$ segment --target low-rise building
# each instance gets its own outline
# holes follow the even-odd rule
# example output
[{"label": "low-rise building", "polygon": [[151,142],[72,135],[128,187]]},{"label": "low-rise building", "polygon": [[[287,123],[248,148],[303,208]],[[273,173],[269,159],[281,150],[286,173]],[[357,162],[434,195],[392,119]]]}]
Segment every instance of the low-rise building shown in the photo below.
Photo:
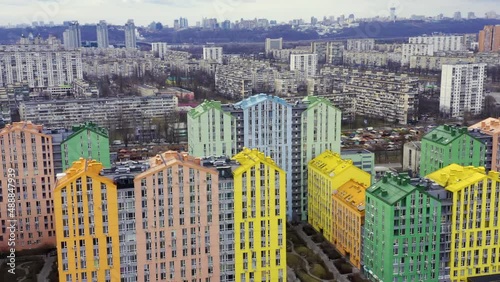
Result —
[{"label": "low-rise building", "polygon": [[411,172],[411,174],[416,176],[419,175],[421,148],[421,142],[419,141],[412,141],[405,143],[403,147],[403,156],[402,167],[403,171],[407,171]]}]

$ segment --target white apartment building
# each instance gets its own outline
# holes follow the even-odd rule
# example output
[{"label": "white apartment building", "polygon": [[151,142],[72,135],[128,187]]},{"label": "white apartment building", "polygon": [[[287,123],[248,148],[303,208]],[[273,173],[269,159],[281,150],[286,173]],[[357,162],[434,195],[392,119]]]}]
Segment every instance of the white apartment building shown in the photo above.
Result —
[{"label": "white apartment building", "polygon": [[290,71],[299,71],[301,79],[305,80],[309,77],[315,76],[317,72],[317,66],[318,58],[317,54],[290,54]]},{"label": "white apartment building", "polygon": [[443,51],[461,51],[465,49],[464,44],[464,37],[459,35],[441,35],[437,36],[427,36],[409,37],[409,44],[429,44],[433,45],[434,52]]},{"label": "white apartment building", "polygon": [[445,114],[451,117],[463,117],[466,112],[476,115],[481,113],[484,100],[484,85],[486,64],[457,64],[455,65],[443,65],[442,68],[441,84],[440,101],[440,111]]},{"label": "white apartment building", "polygon": [[165,42],[156,42],[152,43],[152,51],[154,54],[158,54],[158,57],[162,59],[164,58],[169,48],[168,49],[168,44]]},{"label": "white apartment building", "polygon": [[282,49],[283,41],[283,39],[281,38],[274,39],[268,38],[266,38],[265,45],[265,51],[266,55],[268,55],[270,54],[272,50],[278,50]]},{"label": "white apartment building", "polygon": [[91,99],[61,100],[26,102],[20,102],[19,109],[21,120],[28,120],[49,127],[57,128],[64,127],[68,128],[76,124],[80,124],[88,121],[92,121],[102,127],[109,128],[124,126],[133,127],[149,121],[153,118],[161,118],[167,113],[176,111],[178,106],[178,98],[173,95],[158,95],[160,96],[144,97],[106,98]]},{"label": "white apartment building", "polygon": [[434,52],[434,46],[431,44],[420,44],[417,43],[413,44],[403,44],[402,47],[402,52],[401,65],[404,66],[408,66],[410,63],[411,56],[412,56],[416,55],[433,56]]},{"label": "white apartment building", "polygon": [[81,33],[79,25],[79,23],[75,21],[75,22],[70,23],[70,24],[67,29],[63,32],[63,37],[64,47],[68,50],[78,49],[78,48],[82,47],[81,38]]},{"label": "white apartment building", "polygon": [[221,47],[211,47],[213,46],[208,47],[204,46],[203,49],[203,59],[206,60],[210,61],[214,61],[220,64],[222,64],[223,54],[223,48]]},{"label": "white apartment building", "polygon": [[365,51],[374,50],[375,46],[375,39],[351,39],[347,40],[347,50],[354,51]]},{"label": "white apartment building", "polygon": [[128,49],[135,49],[136,47],[136,28],[133,20],[131,19],[129,19],[125,25],[125,47]]},{"label": "white apartment building", "polygon": [[60,44],[51,44],[52,41],[40,41],[35,43],[0,46],[0,87],[5,87],[9,84],[23,83],[27,83],[30,88],[37,88],[42,90],[48,87],[52,87],[71,84],[74,79],[83,79],[81,50],[64,50]]},{"label": "white apartment building", "polygon": [[108,27],[106,21],[102,20],[96,25],[97,37],[97,42],[98,48],[108,48],[109,46],[109,42]]}]

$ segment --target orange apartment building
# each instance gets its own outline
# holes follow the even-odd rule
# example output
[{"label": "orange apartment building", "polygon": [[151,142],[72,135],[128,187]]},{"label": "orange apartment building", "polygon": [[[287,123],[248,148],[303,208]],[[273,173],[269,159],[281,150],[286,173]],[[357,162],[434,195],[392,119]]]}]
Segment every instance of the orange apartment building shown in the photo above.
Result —
[{"label": "orange apartment building", "polygon": [[[11,235],[10,228],[11,224],[10,220],[15,218],[15,251],[45,247],[54,247],[56,242],[54,225],[52,192],[54,181],[54,168],[52,151],[52,137],[42,133],[42,126],[33,124],[29,122],[15,122],[8,125],[0,131],[0,143],[2,163],[0,167],[0,219],[1,223],[0,242],[0,252],[7,250],[14,246],[8,244]],[[15,213],[8,209],[8,201],[14,198]],[[9,175],[12,169],[16,172],[14,178]],[[10,190],[9,182],[15,185],[14,190]]]},{"label": "orange apartment building", "polygon": [[[493,151],[492,149],[491,171],[500,171],[500,153],[499,155],[500,147],[500,119],[496,118],[488,118],[480,122],[469,127],[469,130],[477,129],[481,131],[481,133],[486,134],[492,136],[492,145]],[[499,33],[500,35],[500,30]]]},{"label": "orange apartment building", "polygon": [[179,153],[172,150],[150,159],[150,169],[136,176],[134,180],[135,191],[136,219],[136,245],[144,249],[137,253],[137,261],[138,281],[218,281],[220,276],[219,247],[219,220],[218,171],[213,168],[204,167],[200,165],[200,159],[196,159],[185,153]]},{"label": "orange apartment building", "polygon": [[485,26],[484,29],[479,32],[479,52],[500,52],[500,25],[488,25],[490,26]]},{"label": "orange apartment building", "polygon": [[332,221],[332,242],[336,247],[353,265],[359,269],[361,267],[362,227],[364,223],[365,209],[365,192],[368,187],[367,185],[350,180],[333,192],[332,199]]}]

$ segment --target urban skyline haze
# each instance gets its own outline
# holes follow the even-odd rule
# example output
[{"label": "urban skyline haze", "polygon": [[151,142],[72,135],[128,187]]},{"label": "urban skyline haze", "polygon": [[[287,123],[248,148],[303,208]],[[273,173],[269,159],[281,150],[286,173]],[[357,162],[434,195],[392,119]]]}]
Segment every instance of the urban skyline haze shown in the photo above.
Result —
[{"label": "urban skyline haze", "polygon": [[354,6],[350,0],[315,0],[291,3],[285,0],[266,1],[262,0],[184,0],[180,1],[170,0],[90,0],[86,1],[64,0],[0,0],[0,25],[13,24],[30,24],[37,21],[60,23],[67,20],[77,20],[81,23],[97,23],[104,18],[111,24],[122,25],[132,17],[138,25],[146,25],[153,21],[158,21],[171,26],[174,19],[181,17],[188,17],[191,26],[204,17],[235,21],[241,18],[249,19],[257,17],[262,18],[274,19],[280,22],[298,18],[308,20],[312,15],[320,19],[324,16],[334,16],[354,14],[357,18],[386,17],[390,16],[390,8],[395,6],[397,16],[408,17],[414,14],[432,16],[442,13],[451,18],[456,11],[462,12],[462,17],[466,18],[468,12],[474,12],[477,17],[483,17],[485,13],[494,10],[497,0],[443,0],[436,6],[436,1],[428,0],[417,1],[413,0],[363,0],[358,4]]}]

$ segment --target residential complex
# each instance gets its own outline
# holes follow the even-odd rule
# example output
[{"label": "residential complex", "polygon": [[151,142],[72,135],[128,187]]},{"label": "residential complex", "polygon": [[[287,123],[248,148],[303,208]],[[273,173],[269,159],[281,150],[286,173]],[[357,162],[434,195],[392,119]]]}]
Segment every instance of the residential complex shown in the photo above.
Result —
[{"label": "residential complex", "polygon": [[479,52],[496,52],[500,51],[500,25],[492,25],[488,26],[485,26],[484,29],[479,32]]},{"label": "residential complex", "polygon": [[425,135],[422,139],[421,144],[420,167],[419,171],[421,176],[425,176],[453,163],[466,166],[484,166],[486,161],[486,145],[477,138],[470,134],[466,127],[461,128],[447,125],[437,127]]},{"label": "residential complex", "polygon": [[153,42],[152,44],[151,42],[152,50],[152,51],[155,55],[158,54],[158,57],[163,59],[168,51],[169,51],[169,48],[168,43],[164,42]]},{"label": "residential complex", "polygon": [[[42,126],[33,124],[29,122],[16,122],[5,126],[0,132],[0,145],[2,152],[2,165],[0,169],[0,201],[4,204],[0,206],[1,231],[0,236],[0,249],[3,253],[14,247],[16,251],[39,248],[49,248],[55,245],[53,196],[54,182],[54,169],[52,143],[52,137],[42,133]],[[9,228],[12,224],[8,219],[15,219],[15,238],[13,247]],[[16,206],[12,208],[6,203],[12,203],[13,200]],[[15,186],[14,190],[11,185]]]},{"label": "residential complex", "polygon": [[366,51],[373,50],[375,47],[375,40],[373,39],[348,39],[347,42],[347,47],[346,49],[350,51]]},{"label": "residential complex", "polygon": [[73,126],[72,131],[73,133],[64,140],[61,144],[62,167],[65,172],[68,168],[72,166],[73,162],[77,161],[81,158],[95,160],[99,162],[104,168],[111,168],[108,129],[98,127],[95,123],[88,122],[81,125]]},{"label": "residential complex", "polygon": [[369,186],[369,184],[359,183],[354,180],[349,180],[333,192],[331,208],[332,214],[331,218],[332,222],[331,241],[343,256],[347,257],[352,264],[359,269],[361,268],[362,240],[362,236],[365,213],[365,191]]},{"label": "residential complex", "polygon": [[74,80],[83,78],[81,51],[75,50],[64,50],[58,41],[50,37],[46,40],[39,38],[33,41],[22,40],[16,45],[6,45],[0,46],[0,83],[0,87],[5,87],[19,83],[26,83],[31,88],[44,90],[50,87],[56,87],[62,85],[71,84]]},{"label": "residential complex", "polygon": [[[343,236],[338,233],[332,233],[334,230],[334,224],[344,224],[341,222],[334,223],[340,212],[346,212],[343,205],[337,201],[336,205],[332,207],[332,197],[337,189],[352,181],[367,188],[371,183],[371,175],[356,167],[351,160],[343,160],[340,155],[329,150],[326,150],[310,161],[308,165],[308,189],[307,193],[308,199],[308,222],[330,242],[337,244],[342,245],[344,251],[352,253],[354,249],[350,248],[359,241],[351,242],[352,246],[347,246]],[[364,196],[355,198],[361,200]],[[353,256],[359,257],[359,252]],[[338,200],[343,197],[340,194]],[[347,186],[343,188],[350,190]],[[359,200],[356,204],[360,204]],[[353,232],[355,230],[349,229]]]},{"label": "residential complex", "polygon": [[282,49],[283,39],[281,38],[274,39],[270,38],[266,38],[265,45],[265,51],[266,55],[268,55],[270,54],[272,50],[278,50]]},{"label": "residential complex", "polygon": [[59,281],[84,281],[88,280],[97,281],[113,281],[120,280],[120,241],[117,196],[117,188],[111,179],[99,175],[103,166],[98,162],[81,159],[73,164],[71,168],[67,170],[65,174],[58,177],[57,184],[54,190],[54,206],[57,246]]},{"label": "residential complex", "polygon": [[[312,96],[307,97],[293,104],[277,97],[259,94],[232,105],[221,105],[217,102],[205,102],[191,111],[188,115],[188,131],[189,153],[195,156],[218,156],[238,153],[243,147],[256,148],[273,158],[277,164],[287,172],[287,213],[290,219],[295,218],[305,218],[307,210],[307,171],[306,166],[308,162],[323,151],[328,149],[340,153],[340,133],[341,113],[328,100]],[[228,150],[231,143],[231,151]]]},{"label": "residential complex", "polygon": [[433,56],[434,52],[434,48],[432,44],[427,44],[423,43],[421,44],[416,43],[412,44],[403,44],[402,47],[402,53],[401,64],[406,66],[410,64],[410,60],[411,56],[420,55],[429,56]]},{"label": "residential complex", "polygon": [[486,64],[459,64],[455,65],[442,65],[441,83],[440,104],[440,111],[450,117],[464,117],[464,115],[469,114],[477,115],[481,113],[483,109],[484,97],[484,85]]},{"label": "residential complex", "polygon": [[131,19],[129,19],[125,25],[125,47],[128,49],[135,49],[137,44],[136,41],[136,28],[133,20]]},{"label": "residential complex", "polygon": [[101,20],[96,26],[97,36],[97,42],[98,48],[108,48],[110,44],[109,43],[108,27],[106,21]]},{"label": "residential complex", "polygon": [[[142,97],[112,98],[84,99],[72,100],[58,100],[31,102],[22,102],[19,107],[20,115],[22,120],[28,120],[43,124],[47,127],[55,128],[62,127],[68,128],[76,124],[80,124],[86,122],[93,122],[99,126],[107,128],[118,127],[124,128],[145,123],[156,117],[162,117],[168,112],[173,112],[177,109],[178,99],[175,95],[158,95],[160,96]],[[136,109],[141,109],[140,113]]]},{"label": "residential complex", "polygon": [[500,120],[496,118],[488,118],[478,123],[468,127],[470,131],[477,130],[481,132],[482,134],[491,136],[491,145],[492,149],[491,154],[491,170],[496,171],[500,171],[500,143],[499,145],[500,137]]},{"label": "residential complex", "polygon": [[290,54],[290,71],[298,71],[301,78],[305,79],[312,76],[315,76],[317,72],[317,65],[318,59],[317,54]]}]

